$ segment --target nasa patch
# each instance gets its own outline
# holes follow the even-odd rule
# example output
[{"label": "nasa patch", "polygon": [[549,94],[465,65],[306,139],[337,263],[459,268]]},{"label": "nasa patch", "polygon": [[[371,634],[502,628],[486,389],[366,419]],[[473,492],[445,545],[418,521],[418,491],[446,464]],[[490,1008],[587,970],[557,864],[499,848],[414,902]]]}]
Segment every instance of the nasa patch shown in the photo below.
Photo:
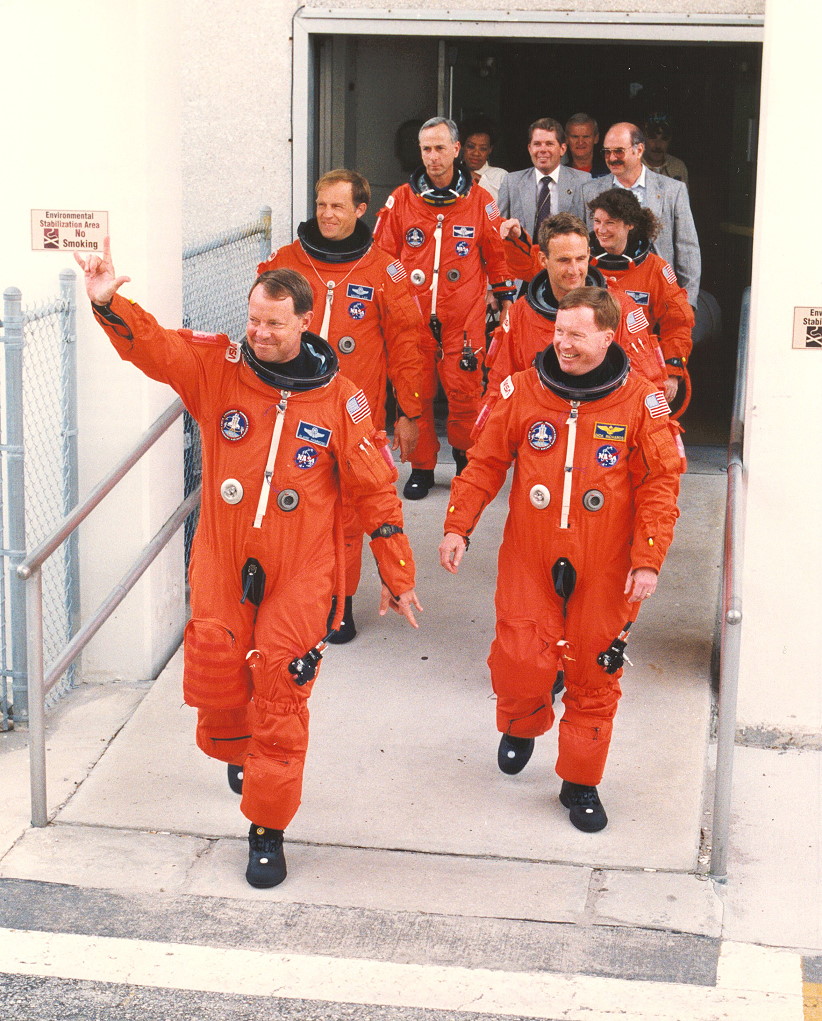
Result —
[{"label": "nasa patch", "polygon": [[316,463],[318,456],[318,452],[313,446],[305,446],[300,448],[296,451],[294,460],[297,467],[302,470],[313,468]]},{"label": "nasa patch", "polygon": [[458,256],[463,257],[467,256],[470,252],[471,248],[470,244],[466,241],[461,240],[456,243],[455,249]]},{"label": "nasa patch", "polygon": [[366,312],[366,308],[363,302],[359,301],[355,301],[350,304],[348,308],[348,313],[351,318],[357,320],[362,320],[365,316]]},{"label": "nasa patch", "polygon": [[249,420],[246,414],[236,409],[230,409],[223,414],[220,421],[220,431],[224,438],[232,442],[242,439],[247,433],[249,429]]},{"label": "nasa patch", "polygon": [[317,445],[325,447],[329,445],[332,430],[300,420],[296,434],[297,438],[301,440],[309,441]]},{"label": "nasa patch", "polygon": [[612,467],[616,465],[619,459],[619,454],[616,448],[611,445],[603,445],[596,451],[596,460],[599,465],[603,467]]},{"label": "nasa patch", "polygon": [[346,297],[360,300],[361,301],[373,301],[373,296],[374,288],[370,286],[348,283],[346,291]]},{"label": "nasa patch", "polygon": [[419,248],[425,243],[425,237],[424,233],[420,228],[412,227],[406,233],[405,238],[406,244],[413,248]]},{"label": "nasa patch", "polygon": [[530,426],[527,436],[528,440],[531,447],[536,450],[543,451],[550,449],[554,444],[556,440],[556,430],[550,422],[544,421],[537,421]]}]

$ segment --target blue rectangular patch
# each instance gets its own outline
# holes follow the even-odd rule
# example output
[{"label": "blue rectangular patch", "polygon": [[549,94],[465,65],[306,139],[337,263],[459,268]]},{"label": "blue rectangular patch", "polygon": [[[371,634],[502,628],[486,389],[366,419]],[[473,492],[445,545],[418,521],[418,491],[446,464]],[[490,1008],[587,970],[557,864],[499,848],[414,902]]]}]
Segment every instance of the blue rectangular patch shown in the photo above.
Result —
[{"label": "blue rectangular patch", "polygon": [[475,229],[473,226],[463,225],[453,225],[453,234],[454,238],[471,239],[475,238]]},{"label": "blue rectangular patch", "polygon": [[625,291],[638,305],[647,306],[649,303],[649,292],[629,290]]},{"label": "blue rectangular patch", "polygon": [[625,442],[627,438],[627,425],[609,424],[607,423],[595,422],[594,438],[608,440],[612,442]]},{"label": "blue rectangular patch", "polygon": [[373,287],[351,283],[347,284],[346,297],[361,300],[372,301],[374,289]]},{"label": "blue rectangular patch", "polygon": [[311,442],[320,446],[327,447],[329,443],[332,432],[333,431],[304,421],[300,421],[296,434],[297,438],[303,440]]}]

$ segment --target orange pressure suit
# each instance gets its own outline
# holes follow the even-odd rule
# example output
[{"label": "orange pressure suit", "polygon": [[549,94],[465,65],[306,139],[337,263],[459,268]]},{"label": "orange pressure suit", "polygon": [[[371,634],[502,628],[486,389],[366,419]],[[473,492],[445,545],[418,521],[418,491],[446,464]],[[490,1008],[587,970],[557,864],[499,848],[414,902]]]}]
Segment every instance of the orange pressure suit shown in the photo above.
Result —
[{"label": "orange pressure suit", "polygon": [[303,334],[301,355],[312,367],[304,377],[281,377],[277,366],[257,361],[247,344],[237,347],[225,337],[162,329],[144,310],[115,295],[108,310],[94,306],[96,317],[120,355],[152,378],[172,385],[200,426],[203,456],[201,512],[190,560],[191,616],[185,631],[184,699],[198,710],[197,743],[208,756],[244,767],[242,813],[259,826],[284,830],[299,807],[308,732],[308,698],[314,681],[300,684],[288,664],[318,645],[326,633],[328,609],[342,570],[339,492],[345,485],[367,529],[384,531],[371,542],[383,581],[395,596],[414,587],[414,565],[394,484],[397,474],[389,455],[381,453],[386,434],[375,431],[363,393],[339,373],[335,354],[319,336]]},{"label": "orange pressure suit", "polygon": [[[511,300],[513,293],[502,243],[495,225],[500,216],[495,203],[484,189],[473,185],[469,172],[457,163],[450,188],[434,189],[421,167],[411,177],[410,182],[393,191],[379,215],[374,239],[393,258],[400,258],[408,270],[413,292],[421,307],[424,323],[431,325],[423,350],[423,390],[419,440],[412,461],[412,468],[434,469],[439,445],[435,432],[433,408],[438,372],[448,401],[447,437],[453,447],[463,452],[471,445],[471,431],[482,397],[487,282],[490,277],[493,292],[501,300]],[[470,350],[463,351],[466,337]]]},{"label": "orange pressure suit", "polygon": [[453,482],[444,531],[470,537],[483,510],[501,488],[512,460],[515,466],[502,545],[499,551],[495,635],[488,660],[497,701],[497,728],[521,739],[539,736],[551,727],[554,717],[551,694],[558,668],[565,670],[564,714],[560,723],[557,774],[568,782],[596,786],[602,777],[620,691],[621,668],[609,673],[596,661],[637,612],[624,594],[628,572],[645,566],[658,572],[670,543],[678,511],[679,457],[667,423],[667,403],[647,382],[629,372],[626,354],[614,343],[608,349],[600,383],[584,388],[560,372],[553,346],[546,349],[530,369],[503,380],[501,397],[475,444],[467,468]]},{"label": "orange pressure suit", "polygon": [[[352,235],[340,242],[325,241],[313,219],[299,225],[297,240],[273,252],[268,260],[258,265],[258,274],[285,267],[301,273],[310,283],[314,296],[314,328],[337,353],[341,372],[363,390],[368,401],[376,428],[383,429],[385,422],[386,375],[391,379],[401,414],[415,420],[421,415],[422,367],[421,347],[427,336],[418,307],[410,294],[405,267],[374,244],[370,229],[359,219]],[[344,500],[344,536],[346,555],[345,596],[353,596],[357,591],[361,570],[363,529],[349,501]]]},{"label": "orange pressure suit", "polygon": [[640,242],[631,254],[614,255],[604,251],[592,232],[591,237],[592,254],[590,263],[601,271],[609,289],[619,288],[644,309],[652,327],[658,329],[659,342],[666,364],[668,375],[681,378],[685,375],[687,362],[692,349],[692,331],[694,324],[694,313],[688,301],[687,291],[679,285],[674,271],[670,265],[653,250],[649,242]]},{"label": "orange pressure suit", "polygon": [[[553,343],[558,301],[553,294],[546,270],[542,269],[532,275],[525,294],[511,306],[507,319],[495,331],[487,356],[489,369],[487,390],[474,432],[475,438],[491,409],[499,398],[499,385],[505,377],[529,367],[537,353]],[[614,339],[628,354],[632,368],[658,388],[664,384],[666,373],[658,343],[651,333],[644,311],[623,291],[616,289],[611,291],[621,308],[621,320]],[[590,269],[585,280],[585,286],[606,287],[605,279],[597,269]]]}]

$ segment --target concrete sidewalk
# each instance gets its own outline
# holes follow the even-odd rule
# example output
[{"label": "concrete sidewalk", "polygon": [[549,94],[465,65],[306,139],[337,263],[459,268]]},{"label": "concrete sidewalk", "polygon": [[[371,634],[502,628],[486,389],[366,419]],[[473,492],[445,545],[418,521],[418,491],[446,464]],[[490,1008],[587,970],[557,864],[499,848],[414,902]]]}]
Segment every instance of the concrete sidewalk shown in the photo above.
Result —
[{"label": "concrete sidewalk", "polygon": [[725,478],[715,464],[691,455],[691,471],[683,478],[682,515],[656,597],[643,609],[627,650],[635,666],[626,671],[606,778],[599,788],[611,822],[600,835],[575,831],[558,801],[554,733],[540,740],[531,763],[519,777],[506,777],[497,770],[493,703],[485,660],[492,635],[495,559],[506,504],[501,496],[487,511],[457,578],[443,573],[435,558],[448,494],[449,465],[439,465],[437,486],[425,500],[404,505],[419,570],[418,592],[425,607],[419,632],[376,614],[377,573],[367,567],[355,606],[359,636],[349,646],[329,648],[311,703],[312,731],[302,809],[285,836],[290,878],[274,891],[255,891],[244,882],[247,826],[220,764],[206,758],[193,746],[194,711],[182,704],[179,652],[156,683],[82,686],[50,714],[48,763],[51,826],[29,829],[27,757],[19,734],[0,737],[4,781],[0,819],[0,878],[140,894],[156,894],[448,916],[465,919],[499,919],[652,930],[815,951],[822,949],[822,856],[817,818],[805,833],[792,824],[796,791],[819,791],[820,753],[737,749],[730,882],[717,890],[706,878],[712,775],[710,661],[720,571]]}]

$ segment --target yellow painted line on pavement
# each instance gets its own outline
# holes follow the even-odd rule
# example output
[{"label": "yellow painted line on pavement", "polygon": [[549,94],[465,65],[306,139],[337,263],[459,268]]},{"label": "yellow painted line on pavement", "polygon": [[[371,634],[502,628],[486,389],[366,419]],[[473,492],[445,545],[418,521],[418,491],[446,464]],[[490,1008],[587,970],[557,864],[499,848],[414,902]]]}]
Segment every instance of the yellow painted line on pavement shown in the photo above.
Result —
[{"label": "yellow painted line on pavement", "polygon": [[788,970],[784,951],[773,951],[776,981],[769,989],[761,972],[756,975],[752,988],[744,988],[742,969],[731,967],[726,984],[709,987],[540,972],[513,973],[486,969],[420,965],[280,953],[0,928],[0,972],[225,994],[226,976],[231,976],[232,989],[239,995],[472,1012],[493,1016],[503,1014],[559,1021],[608,1021],[755,1021],[803,1021],[802,987],[797,954],[797,980],[790,989],[784,988]]}]

